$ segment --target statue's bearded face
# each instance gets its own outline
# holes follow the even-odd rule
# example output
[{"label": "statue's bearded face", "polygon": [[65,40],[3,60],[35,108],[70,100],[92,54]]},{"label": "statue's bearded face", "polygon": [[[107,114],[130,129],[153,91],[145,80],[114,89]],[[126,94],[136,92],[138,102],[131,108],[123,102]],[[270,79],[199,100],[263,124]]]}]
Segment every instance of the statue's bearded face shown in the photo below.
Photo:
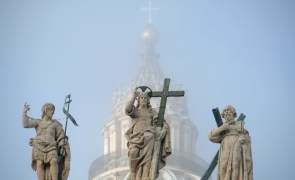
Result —
[{"label": "statue's bearded face", "polygon": [[227,123],[228,122],[233,122],[235,117],[235,112],[233,108],[229,106],[226,106],[223,110],[223,116]]},{"label": "statue's bearded face", "polygon": [[148,103],[148,98],[149,98],[147,93],[142,93],[139,98],[140,104],[142,107],[146,107]]}]

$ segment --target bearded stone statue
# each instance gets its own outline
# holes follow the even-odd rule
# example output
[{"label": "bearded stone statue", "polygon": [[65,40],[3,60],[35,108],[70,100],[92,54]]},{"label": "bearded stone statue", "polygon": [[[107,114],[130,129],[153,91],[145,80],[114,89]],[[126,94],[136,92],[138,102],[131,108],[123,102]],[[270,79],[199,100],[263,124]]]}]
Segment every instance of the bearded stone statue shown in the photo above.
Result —
[{"label": "bearded stone statue", "polygon": [[209,132],[208,137],[212,142],[216,143],[220,143],[220,146],[218,158],[218,171],[217,180],[253,180],[253,164],[252,160],[251,139],[248,131],[244,127],[244,121],[235,121],[234,119],[237,115],[235,108],[229,105],[222,110],[221,117],[225,119],[225,121],[222,126],[213,130]]},{"label": "bearded stone statue", "polygon": [[[166,157],[171,154],[171,145],[169,125],[164,121],[162,130],[160,132],[156,132],[156,124],[158,117],[158,113],[154,110],[150,104],[149,97],[145,91],[140,93],[135,89],[132,97],[125,107],[125,113],[132,118],[132,127],[126,131],[125,135],[128,142],[127,146],[129,150],[128,154],[129,158],[130,174],[129,180],[150,180],[150,173],[153,150],[155,138],[159,138],[161,142],[162,151],[160,153],[158,168],[158,170],[164,167],[166,163]],[[138,100],[136,106],[134,106],[134,102],[138,96]],[[158,177],[158,171],[157,174]]]}]

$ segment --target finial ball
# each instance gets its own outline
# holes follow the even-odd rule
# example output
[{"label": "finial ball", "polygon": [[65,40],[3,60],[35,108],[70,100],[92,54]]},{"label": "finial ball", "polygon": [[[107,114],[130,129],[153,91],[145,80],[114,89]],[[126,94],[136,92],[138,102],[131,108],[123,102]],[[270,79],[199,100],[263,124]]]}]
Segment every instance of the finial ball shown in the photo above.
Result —
[{"label": "finial ball", "polygon": [[146,44],[148,46],[152,46],[156,44],[157,43],[159,38],[159,34],[155,28],[150,24],[146,27],[146,28],[142,34],[142,39],[145,45]]}]

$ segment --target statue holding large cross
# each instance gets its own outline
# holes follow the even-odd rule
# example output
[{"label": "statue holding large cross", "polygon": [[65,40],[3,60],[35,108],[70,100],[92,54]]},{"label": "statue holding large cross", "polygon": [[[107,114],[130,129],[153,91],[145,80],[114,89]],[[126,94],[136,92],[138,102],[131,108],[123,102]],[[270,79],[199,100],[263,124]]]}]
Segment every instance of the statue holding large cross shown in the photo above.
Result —
[{"label": "statue holding large cross", "polygon": [[[244,120],[246,116],[242,113],[236,120],[234,119],[237,115],[235,108],[229,105],[223,109],[220,115],[218,108],[212,109],[218,127],[209,132],[208,136],[209,140],[215,143],[220,143],[220,148],[209,166],[208,170],[204,174],[201,180],[207,180],[210,176],[216,165],[218,164],[218,169],[217,180],[253,180],[253,167],[251,145],[251,139],[248,131],[244,127]],[[225,119],[225,121],[223,124],[221,117]]]},{"label": "statue holding large cross", "polygon": [[[125,107],[125,113],[132,118],[132,127],[124,133],[129,144],[127,144],[129,151],[128,155],[129,157],[130,175],[129,180],[135,180],[139,179],[146,180],[155,180],[159,174],[159,170],[165,166],[166,162],[166,157],[172,153],[169,126],[164,119],[164,115],[167,97],[173,96],[175,97],[184,95],[184,91],[168,91],[169,87],[170,79],[166,78],[164,84],[163,91],[154,92],[150,91],[149,93],[144,91],[149,87],[141,86],[142,92],[138,92],[136,87],[132,97]],[[152,108],[149,99],[152,97],[161,97],[161,100],[159,113]],[[137,98],[137,103],[134,107],[134,103]]]}]

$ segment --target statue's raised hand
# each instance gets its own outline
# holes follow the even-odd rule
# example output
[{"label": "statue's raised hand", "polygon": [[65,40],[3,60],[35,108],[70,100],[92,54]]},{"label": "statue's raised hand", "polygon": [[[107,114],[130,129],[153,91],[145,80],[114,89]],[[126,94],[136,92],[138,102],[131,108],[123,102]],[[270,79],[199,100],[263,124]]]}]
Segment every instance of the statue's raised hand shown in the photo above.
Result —
[{"label": "statue's raised hand", "polygon": [[137,91],[138,87],[135,87],[133,94],[133,98],[136,99],[138,96],[140,92]]},{"label": "statue's raised hand", "polygon": [[28,113],[26,112],[30,110],[30,106],[29,108],[30,105],[27,105],[25,102],[23,112],[24,114]]}]

